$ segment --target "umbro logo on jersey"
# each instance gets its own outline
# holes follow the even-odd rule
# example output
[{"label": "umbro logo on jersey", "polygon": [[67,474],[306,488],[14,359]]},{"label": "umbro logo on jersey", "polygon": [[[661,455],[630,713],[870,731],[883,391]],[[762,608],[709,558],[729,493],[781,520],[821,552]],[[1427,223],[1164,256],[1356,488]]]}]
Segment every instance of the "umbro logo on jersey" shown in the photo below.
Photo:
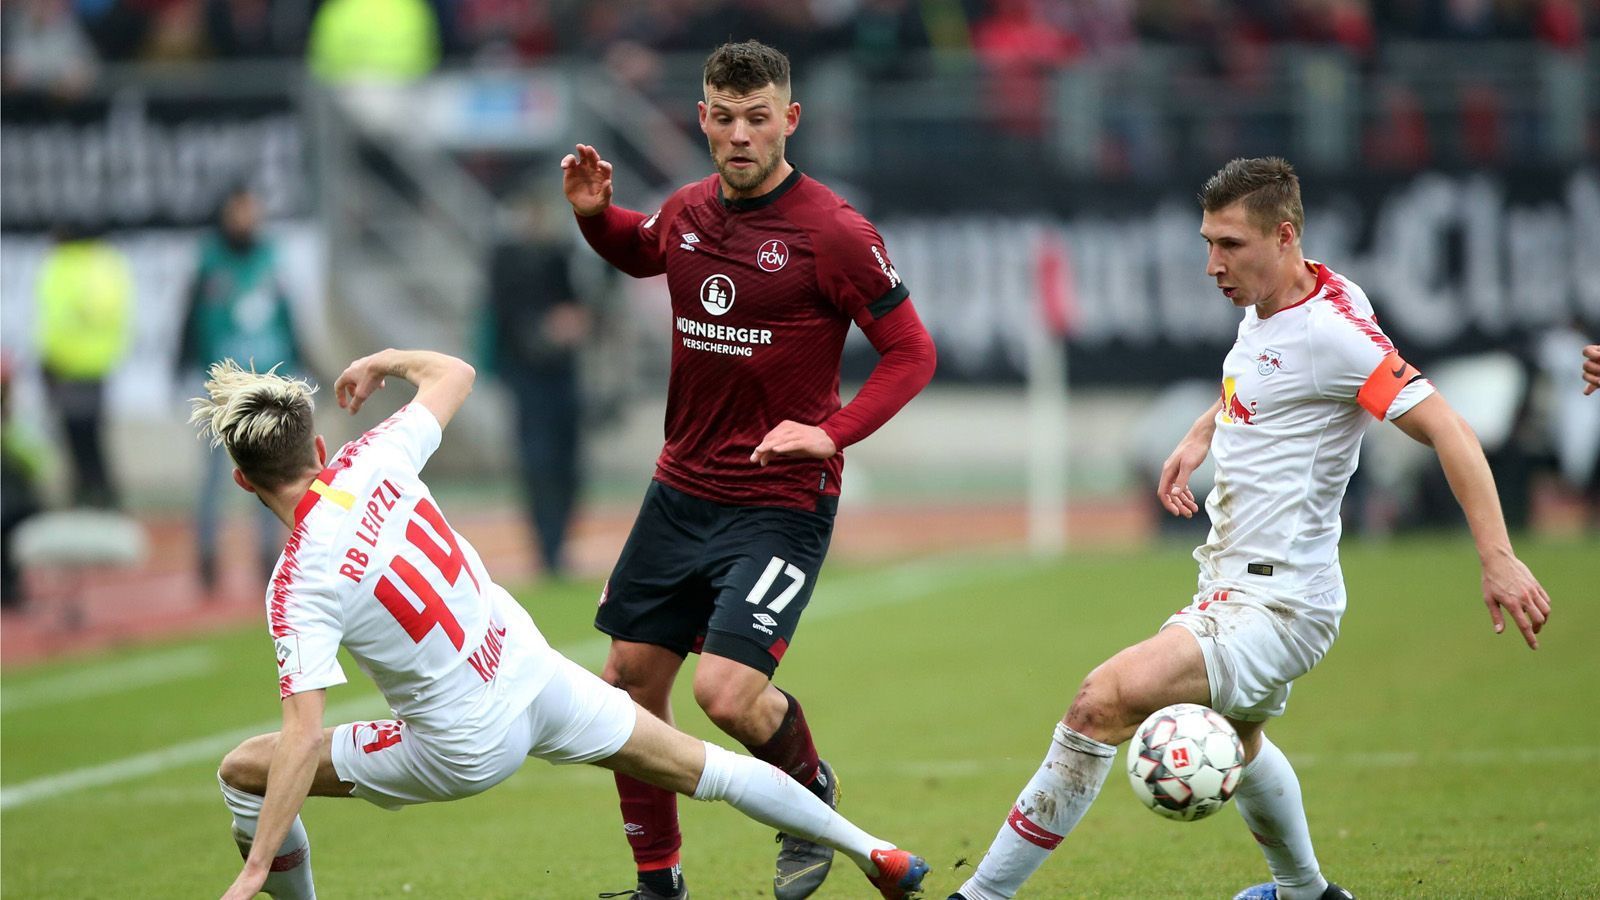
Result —
[{"label": "umbro logo on jersey", "polygon": [[1284,364],[1281,351],[1266,347],[1256,358],[1256,370],[1261,376],[1266,376],[1282,369]]},{"label": "umbro logo on jersey", "polygon": [[773,617],[765,613],[757,613],[752,616],[757,621],[752,627],[769,635],[773,634],[772,629],[776,626],[777,622]]},{"label": "umbro logo on jersey", "polygon": [[694,245],[701,241],[694,232],[689,232],[681,234],[681,248],[693,252],[696,248]]},{"label": "umbro logo on jersey", "polygon": [[703,306],[711,315],[722,316],[732,307],[735,297],[735,288],[731,278],[722,274],[715,274],[705,278],[700,290],[700,298]]},{"label": "umbro logo on jersey", "polygon": [[773,239],[764,243],[757,252],[757,260],[759,267],[765,272],[777,272],[785,266],[789,258],[789,251],[784,241]]}]

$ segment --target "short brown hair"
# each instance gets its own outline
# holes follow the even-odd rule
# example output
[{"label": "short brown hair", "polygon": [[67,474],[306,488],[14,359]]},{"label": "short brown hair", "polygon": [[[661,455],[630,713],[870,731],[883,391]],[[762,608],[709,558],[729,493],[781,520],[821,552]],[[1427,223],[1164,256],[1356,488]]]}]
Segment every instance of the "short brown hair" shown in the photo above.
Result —
[{"label": "short brown hair", "polygon": [[278,375],[274,369],[263,374],[247,370],[228,358],[209,367],[205,388],[207,396],[193,398],[190,422],[199,428],[201,438],[216,446],[224,446],[235,464],[252,484],[268,490],[277,489],[319,467],[315,446],[312,393],[316,390],[307,381]]},{"label": "short brown hair", "polygon": [[1198,196],[1202,209],[1207,212],[1216,212],[1237,202],[1243,202],[1250,220],[1265,232],[1269,232],[1281,222],[1287,221],[1294,226],[1297,239],[1303,232],[1304,214],[1298,178],[1292,166],[1279,156],[1248,159],[1237,158],[1230,161],[1207,181]]},{"label": "short brown hair", "polygon": [[788,90],[790,82],[790,62],[783,53],[757,41],[752,40],[738,43],[726,43],[719,47],[707,58],[703,72],[703,83],[708,87],[729,90],[742,96],[757,91],[769,84],[775,85],[780,91]]}]

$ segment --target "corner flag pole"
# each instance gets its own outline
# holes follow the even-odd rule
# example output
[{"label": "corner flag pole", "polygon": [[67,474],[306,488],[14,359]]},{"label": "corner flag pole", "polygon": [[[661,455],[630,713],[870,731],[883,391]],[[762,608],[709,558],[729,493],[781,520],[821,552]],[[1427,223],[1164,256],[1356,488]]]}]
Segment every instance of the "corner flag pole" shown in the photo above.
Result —
[{"label": "corner flag pole", "polygon": [[1062,554],[1067,545],[1068,473],[1068,422],[1067,337],[1071,329],[1074,290],[1070,251],[1062,235],[1045,229],[1035,247],[1035,312],[1038,326],[1027,330],[1027,400],[1029,423],[1027,495],[1028,516],[1027,539],[1030,553],[1036,557]]}]

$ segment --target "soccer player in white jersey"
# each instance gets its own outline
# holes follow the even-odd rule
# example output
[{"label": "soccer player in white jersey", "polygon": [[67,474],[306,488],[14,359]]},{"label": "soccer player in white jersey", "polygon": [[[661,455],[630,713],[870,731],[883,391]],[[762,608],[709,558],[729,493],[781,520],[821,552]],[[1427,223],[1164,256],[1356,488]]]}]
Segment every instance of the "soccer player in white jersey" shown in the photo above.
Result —
[{"label": "soccer player in white jersey", "polygon": [[1366,295],[1351,281],[1301,254],[1303,214],[1297,177],[1287,162],[1271,158],[1232,161],[1208,181],[1200,195],[1208,274],[1243,315],[1236,343],[1223,362],[1221,399],[1201,416],[1165,464],[1157,493],[1168,511],[1187,518],[1199,510],[1186,481],[1209,452],[1215,457],[1216,484],[1206,503],[1212,526],[1208,541],[1194,552],[1201,574],[1192,603],[1167,620],[1155,636],[1121,651],[1088,674],[1055,733],[1044,763],[1025,787],[974,874],[953,897],[970,900],[1011,897],[1079,821],[1106,778],[1116,752],[1148,714],[1180,701],[1210,706],[1228,717],[1244,742],[1247,763],[1235,795],[1242,818],[1263,850],[1273,881],[1242,890],[1244,900],[1351,897],[1324,878],[1314,854],[1295,773],[1283,753],[1266,738],[1262,725],[1285,710],[1291,683],[1320,661],[1335,638],[1346,600],[1337,554],[1340,502],[1357,461],[1361,435],[1372,420],[1390,420],[1409,436],[1434,448],[1469,524],[1481,560],[1483,596],[1498,634],[1509,616],[1532,649],[1550,611],[1549,597],[1512,551],[1489,468],[1474,433],[1424,378],[1401,358],[1377,324]]},{"label": "soccer player in white jersey", "polygon": [[[470,391],[476,373],[467,363],[435,352],[387,350],[353,362],[334,384],[338,403],[353,413],[391,376],[417,385],[415,400],[332,456],[313,429],[311,387],[303,381],[245,371],[230,361],[216,364],[191,417],[204,435],[228,448],[237,485],[256,495],[293,530],[267,590],[268,622],[275,644],[284,728],[245,741],[223,759],[218,778],[245,864],[224,897],[313,898],[308,838],[298,813],[307,795],[362,798],[386,808],[472,796],[507,778],[530,755],[555,763],[592,763],[701,800],[723,800],[759,822],[833,847],[853,859],[885,897],[902,897],[917,889],[928,867],[921,859],[863,832],[774,766],[686,736],[637,706],[627,695],[552,650],[526,612],[491,579],[474,548],[451,529],[419,474]],[[324,728],[325,690],[346,680],[335,655],[342,644],[380,688],[395,718]]]}]

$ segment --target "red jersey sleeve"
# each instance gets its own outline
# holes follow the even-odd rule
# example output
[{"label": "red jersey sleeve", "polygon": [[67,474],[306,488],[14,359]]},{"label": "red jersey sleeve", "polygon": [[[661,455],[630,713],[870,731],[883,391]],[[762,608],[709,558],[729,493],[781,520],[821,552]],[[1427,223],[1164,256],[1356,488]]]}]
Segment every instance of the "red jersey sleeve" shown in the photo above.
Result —
[{"label": "red jersey sleeve", "polygon": [[902,297],[904,301],[874,320],[862,325],[862,331],[882,357],[852,401],[819,425],[841,450],[865,438],[884,424],[929,383],[936,367],[936,352],[933,342],[909,300]]},{"label": "red jersey sleeve", "polygon": [[864,328],[871,322],[884,317],[910,295],[891,262],[883,240],[876,229],[852,207],[843,204],[828,226],[813,233],[817,260],[817,277],[822,294],[834,305]]},{"label": "red jersey sleeve", "polygon": [[575,216],[582,234],[591,247],[604,259],[618,269],[631,276],[641,278],[665,273],[665,255],[661,240],[662,211],[650,216],[612,204],[595,216]]}]

